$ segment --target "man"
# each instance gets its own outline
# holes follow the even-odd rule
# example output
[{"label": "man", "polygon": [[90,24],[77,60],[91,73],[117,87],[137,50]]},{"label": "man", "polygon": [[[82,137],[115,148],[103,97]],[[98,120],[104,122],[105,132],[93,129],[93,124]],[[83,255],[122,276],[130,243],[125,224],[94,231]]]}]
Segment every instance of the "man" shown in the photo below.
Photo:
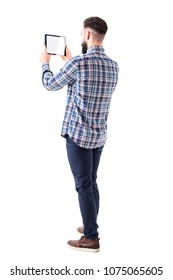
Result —
[{"label": "man", "polygon": [[105,53],[102,44],[108,27],[105,21],[98,17],[91,17],[84,20],[82,32],[82,51],[83,55],[72,57],[68,47],[66,51],[66,55],[61,58],[67,61],[63,68],[54,75],[50,69],[49,62],[51,56],[47,54],[46,47],[40,58],[42,65],[42,79],[44,87],[48,90],[53,91],[59,90],[68,84],[66,107],[61,135],[66,138],[66,146],[69,163],[74,177],[75,185],[78,196],[83,225],[76,230],[83,235],[79,240],[72,240],[68,241],[68,245],[72,248],[85,251],[98,252],[100,248],[98,233],[98,227],[97,220],[99,208],[99,192],[96,180],[99,163],[101,154],[106,141],[107,127],[107,122],[112,94],[114,92],[118,79],[118,73],[119,71],[117,63],[108,57]]}]

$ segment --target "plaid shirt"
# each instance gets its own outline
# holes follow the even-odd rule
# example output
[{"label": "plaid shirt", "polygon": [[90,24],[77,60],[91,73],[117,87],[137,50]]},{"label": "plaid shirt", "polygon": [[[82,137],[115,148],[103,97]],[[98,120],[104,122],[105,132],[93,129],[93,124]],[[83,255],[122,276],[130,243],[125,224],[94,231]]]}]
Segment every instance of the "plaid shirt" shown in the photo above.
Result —
[{"label": "plaid shirt", "polygon": [[103,46],[94,46],[89,48],[86,54],[80,56],[76,56],[69,60],[57,74],[53,75],[47,62],[42,65],[42,79],[44,87],[48,90],[54,91],[59,90],[68,84],[66,107],[61,134],[64,138],[68,134],[75,143],[81,147],[88,149],[93,149],[104,145],[107,137],[107,122],[112,94],[114,92],[118,79],[118,75],[119,69],[117,63],[109,58],[104,52]]}]

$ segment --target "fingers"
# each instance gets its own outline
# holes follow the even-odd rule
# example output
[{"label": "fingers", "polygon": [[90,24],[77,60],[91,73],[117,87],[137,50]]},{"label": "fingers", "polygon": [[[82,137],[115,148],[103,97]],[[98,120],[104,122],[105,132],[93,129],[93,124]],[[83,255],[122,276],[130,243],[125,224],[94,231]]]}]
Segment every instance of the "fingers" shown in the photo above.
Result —
[{"label": "fingers", "polygon": [[45,45],[43,47],[43,53],[46,54],[47,54],[47,49]]},{"label": "fingers", "polygon": [[66,44],[66,54],[69,54],[70,52],[70,50],[68,46]]},{"label": "fingers", "polygon": [[68,60],[66,56],[61,55],[61,59],[65,61],[67,61]]},{"label": "fingers", "polygon": [[66,56],[65,54],[66,60],[70,60],[72,57],[72,55],[68,46],[66,44]]}]

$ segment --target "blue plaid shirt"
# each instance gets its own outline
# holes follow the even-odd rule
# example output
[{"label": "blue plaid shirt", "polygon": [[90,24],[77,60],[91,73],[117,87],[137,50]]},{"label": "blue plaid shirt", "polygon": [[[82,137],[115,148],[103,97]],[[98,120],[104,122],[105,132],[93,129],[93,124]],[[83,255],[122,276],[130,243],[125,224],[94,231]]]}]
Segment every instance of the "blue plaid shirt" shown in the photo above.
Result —
[{"label": "blue plaid shirt", "polygon": [[64,138],[68,134],[75,143],[81,147],[88,149],[96,148],[104,145],[107,137],[107,122],[112,94],[114,92],[118,79],[118,73],[119,71],[118,64],[106,55],[102,46],[94,46],[89,48],[86,54],[80,56],[76,56],[69,60],[59,72],[54,75],[51,71],[48,63],[44,63],[42,66],[42,72],[43,74],[42,79],[44,87],[48,90],[53,91],[59,90],[66,85],[68,86],[67,94],[66,107],[61,134]]}]

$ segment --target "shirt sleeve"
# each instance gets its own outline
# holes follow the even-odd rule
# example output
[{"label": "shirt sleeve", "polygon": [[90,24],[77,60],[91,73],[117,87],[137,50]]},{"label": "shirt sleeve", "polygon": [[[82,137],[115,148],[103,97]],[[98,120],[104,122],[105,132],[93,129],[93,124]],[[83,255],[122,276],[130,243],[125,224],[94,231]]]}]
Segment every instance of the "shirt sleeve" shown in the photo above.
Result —
[{"label": "shirt sleeve", "polygon": [[74,83],[76,79],[77,67],[77,58],[75,57],[68,61],[60,71],[55,74],[54,75],[50,69],[50,67],[49,63],[46,63],[42,64],[42,81],[43,85],[47,90],[51,91],[55,91],[59,90],[65,86],[70,84]]}]

